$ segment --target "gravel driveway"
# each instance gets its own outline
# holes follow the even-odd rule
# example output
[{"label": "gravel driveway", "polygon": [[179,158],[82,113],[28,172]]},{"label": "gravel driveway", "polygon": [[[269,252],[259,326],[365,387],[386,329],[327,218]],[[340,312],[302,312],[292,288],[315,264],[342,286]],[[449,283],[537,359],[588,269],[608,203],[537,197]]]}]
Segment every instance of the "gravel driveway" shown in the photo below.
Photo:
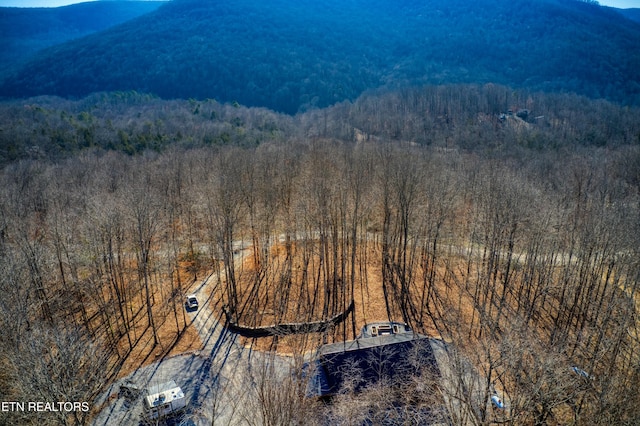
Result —
[{"label": "gravel driveway", "polygon": [[[141,420],[142,408],[142,396],[146,387],[173,380],[181,387],[188,401],[187,411],[177,418],[151,423],[159,425],[219,425],[251,424],[257,415],[256,410],[256,374],[260,373],[267,364],[275,367],[271,370],[278,378],[290,374],[291,358],[270,355],[245,348],[237,343],[237,336],[223,327],[223,319],[211,312],[209,299],[217,282],[217,277],[211,276],[194,291],[200,303],[200,309],[188,313],[200,336],[203,346],[199,351],[167,358],[140,369],[114,383],[95,401],[95,405],[106,406],[95,418],[92,425],[97,426],[124,425],[143,425],[150,424]],[[133,385],[142,390],[140,395],[128,398],[120,393],[121,385],[128,386]]]}]

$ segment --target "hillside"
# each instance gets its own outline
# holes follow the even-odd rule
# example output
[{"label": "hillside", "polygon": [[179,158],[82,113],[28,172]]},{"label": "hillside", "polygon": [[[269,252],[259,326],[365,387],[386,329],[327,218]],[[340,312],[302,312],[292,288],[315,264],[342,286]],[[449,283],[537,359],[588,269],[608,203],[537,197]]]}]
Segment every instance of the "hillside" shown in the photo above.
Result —
[{"label": "hillside", "polygon": [[629,19],[634,20],[632,21],[640,22],[640,8],[630,8],[628,9],[620,9],[620,13],[621,13]]},{"label": "hillside", "polygon": [[6,7],[0,8],[0,75],[3,75],[18,65],[22,65],[25,60],[39,50],[109,28],[157,9],[164,2],[152,1],[137,1],[115,0],[113,1],[90,2],[55,8],[13,8]]},{"label": "hillside", "polygon": [[168,98],[209,98],[251,106],[263,106],[289,114],[358,97],[365,90],[382,86],[454,82],[497,83],[549,91],[575,92],[595,98],[605,98],[627,104],[640,104],[640,26],[612,9],[573,0],[510,1],[484,0],[474,2],[451,0],[443,4],[434,0],[394,2],[387,0],[341,2],[337,0],[323,2],[275,0],[269,3],[241,0],[230,3],[198,0],[174,0],[148,15],[104,32],[47,49],[1,84],[0,96],[21,97],[47,94],[78,98],[97,91],[134,90]]},{"label": "hillside", "polygon": [[327,108],[311,110],[293,117],[262,108],[248,108],[235,104],[224,104],[211,100],[165,100],[134,92],[99,93],[74,101],[53,97],[42,97],[0,103],[0,168],[27,159],[60,160],[87,151],[117,151],[132,155],[152,151],[161,152],[178,148],[235,146],[252,147],[278,142],[323,138],[348,142],[387,141],[439,148],[510,154],[522,149],[527,152],[578,150],[584,147],[617,147],[637,144],[640,140],[640,109],[623,107],[614,103],[567,94],[548,94],[489,84],[485,85],[446,85],[388,91],[370,91],[352,102],[343,102]]},{"label": "hillside", "polygon": [[[451,383],[468,383],[469,362],[483,379],[481,387],[439,387],[429,375],[414,374],[409,387],[382,386],[352,397],[347,389],[330,405],[315,405],[299,391],[286,399],[267,396],[257,400],[304,414],[304,420],[269,424],[346,424],[390,411],[379,403],[398,391],[403,402],[424,404],[423,396],[449,394],[473,418],[450,424],[577,425],[633,425],[640,416],[640,334],[638,318],[640,295],[640,110],[566,94],[540,94],[490,84],[481,86],[454,85],[366,94],[354,101],[293,116],[212,101],[164,100],[134,93],[96,94],[78,101],[44,97],[0,104],[0,146],[7,161],[0,170],[0,323],[0,392],[9,401],[89,401],[91,413],[29,412],[2,413],[5,424],[34,425],[89,424],[92,413],[115,413],[97,397],[110,388],[115,402],[119,376],[179,350],[197,351],[214,374],[225,365],[235,373],[203,376],[198,368],[184,368],[188,393],[223,382],[207,399],[227,394],[225,384],[258,377],[246,389],[251,392],[267,381],[275,392],[284,387],[258,368],[248,369],[224,341],[238,338],[221,326],[204,338],[192,329],[209,317],[217,324],[226,305],[237,323],[248,326],[326,320],[354,301],[353,315],[326,334],[290,336],[253,343],[252,358],[267,347],[300,355],[324,342],[350,340],[364,322],[391,319],[408,322],[418,333],[439,336],[451,344]],[[485,410],[475,399],[487,402],[494,387],[510,404],[503,412]],[[217,415],[226,407],[190,404],[188,416]],[[184,296],[201,288],[198,314],[184,311]],[[249,423],[243,412],[230,410],[235,417],[228,424]],[[251,405],[249,420],[261,414]],[[390,424],[372,420],[356,424]],[[515,113],[498,113],[506,106]]]}]

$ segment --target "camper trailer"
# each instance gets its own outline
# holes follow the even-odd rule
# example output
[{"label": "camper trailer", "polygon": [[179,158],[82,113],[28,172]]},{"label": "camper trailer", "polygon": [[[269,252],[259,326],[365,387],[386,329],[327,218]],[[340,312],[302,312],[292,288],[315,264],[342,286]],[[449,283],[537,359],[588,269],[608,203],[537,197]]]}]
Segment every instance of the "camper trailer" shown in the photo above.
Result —
[{"label": "camper trailer", "polygon": [[147,394],[144,399],[144,418],[153,420],[180,413],[186,406],[187,401],[183,391],[172,379],[171,381],[147,388]]}]

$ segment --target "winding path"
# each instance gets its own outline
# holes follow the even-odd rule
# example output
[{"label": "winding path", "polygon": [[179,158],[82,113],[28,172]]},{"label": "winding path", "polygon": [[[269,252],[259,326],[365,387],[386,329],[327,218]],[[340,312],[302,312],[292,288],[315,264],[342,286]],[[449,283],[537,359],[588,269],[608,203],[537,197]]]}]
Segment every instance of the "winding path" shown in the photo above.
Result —
[{"label": "winding path", "polygon": [[265,364],[274,367],[269,370],[277,378],[290,374],[291,358],[271,355],[255,351],[238,344],[236,335],[225,328],[223,317],[215,315],[211,308],[214,291],[219,282],[217,275],[210,275],[194,290],[200,305],[198,310],[187,313],[203,344],[201,349],[192,353],[166,358],[140,369],[110,385],[94,404],[104,407],[91,424],[95,426],[126,425],[141,425],[142,397],[129,399],[119,395],[121,385],[133,384],[142,390],[152,385],[174,380],[182,388],[189,402],[188,410],[182,418],[157,424],[182,425],[224,425],[247,424],[247,420],[255,418],[258,406],[257,387]]}]

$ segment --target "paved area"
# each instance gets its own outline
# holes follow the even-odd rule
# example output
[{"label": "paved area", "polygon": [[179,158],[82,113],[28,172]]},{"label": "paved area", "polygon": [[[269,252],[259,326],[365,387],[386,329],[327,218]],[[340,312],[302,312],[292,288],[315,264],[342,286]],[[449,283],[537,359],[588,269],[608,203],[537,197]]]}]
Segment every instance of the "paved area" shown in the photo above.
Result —
[{"label": "paved area", "polygon": [[[260,383],[267,370],[273,382],[290,375],[291,359],[253,351],[238,344],[237,336],[224,328],[224,320],[210,309],[211,298],[218,283],[217,276],[211,275],[193,292],[197,295],[200,309],[187,313],[199,334],[203,345],[201,349],[192,353],[164,359],[151,365],[139,369],[130,375],[112,384],[94,403],[105,407],[93,421],[93,426],[154,424],[161,425],[221,425],[252,424],[258,416]],[[173,380],[182,388],[188,401],[188,407],[185,412],[176,418],[150,423],[142,419],[142,400],[146,387]],[[139,395],[122,395],[121,386],[135,386],[141,390]]]}]

